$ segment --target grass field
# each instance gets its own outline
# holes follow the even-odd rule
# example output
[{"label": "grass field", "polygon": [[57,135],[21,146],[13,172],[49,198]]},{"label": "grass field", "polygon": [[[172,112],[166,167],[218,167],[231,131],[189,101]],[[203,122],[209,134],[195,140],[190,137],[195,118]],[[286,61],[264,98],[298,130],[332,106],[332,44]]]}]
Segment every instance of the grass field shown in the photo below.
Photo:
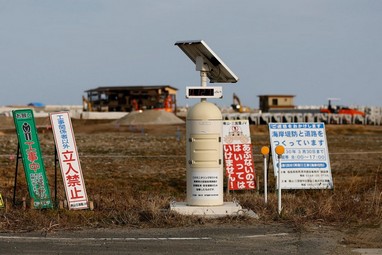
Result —
[{"label": "grass field", "polygon": [[[224,223],[247,224],[282,222],[290,223],[297,228],[302,229],[312,224],[319,224],[351,228],[374,227],[379,228],[382,221],[382,127],[343,125],[326,127],[334,185],[334,190],[302,190],[284,191],[283,196],[283,211],[280,216],[277,212],[277,198],[272,168],[269,172],[268,204],[264,204],[263,183],[263,162],[259,148],[269,145],[269,134],[266,126],[251,126],[251,131],[256,173],[259,180],[259,189],[254,191],[243,191],[225,194],[225,201],[237,200],[242,207],[253,210],[259,215],[259,219],[242,216],[213,219],[178,215],[168,210],[171,201],[186,201],[186,155],[185,125],[176,126],[116,127],[111,123],[75,120],[73,125],[88,195],[94,203],[94,210],[70,211],[65,209],[43,210],[22,209],[22,198],[28,195],[22,164],[19,165],[16,199],[17,203],[13,208],[12,203],[16,161],[14,156],[17,148],[17,140],[15,132],[11,127],[0,133],[0,191],[8,206],[0,211],[0,231],[39,231],[46,232],[59,229],[73,229],[107,227],[131,227],[135,228],[158,227],[180,227],[203,224],[220,224]],[[52,195],[54,195],[54,144],[52,132],[46,129],[41,129],[39,135],[45,166],[47,170]],[[60,170],[58,169],[57,201],[65,199]]]}]

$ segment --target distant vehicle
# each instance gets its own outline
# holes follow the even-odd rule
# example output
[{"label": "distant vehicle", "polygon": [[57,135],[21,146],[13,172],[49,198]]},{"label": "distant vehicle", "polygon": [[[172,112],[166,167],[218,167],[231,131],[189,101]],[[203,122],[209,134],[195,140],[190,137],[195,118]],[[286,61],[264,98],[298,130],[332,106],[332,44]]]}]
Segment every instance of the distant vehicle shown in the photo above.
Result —
[{"label": "distant vehicle", "polygon": [[321,108],[320,111],[321,113],[325,113],[344,114],[348,114],[353,116],[356,115],[365,116],[365,113],[356,109],[354,109],[344,106],[337,105],[335,106],[332,105],[331,101],[336,100],[340,100],[336,98],[329,98],[328,101],[328,107],[326,108]]},{"label": "distant vehicle", "polygon": [[246,112],[250,112],[250,109],[248,107],[242,106],[239,98],[234,92],[233,94],[233,104],[232,102],[231,106],[235,112],[239,112],[242,113]]}]

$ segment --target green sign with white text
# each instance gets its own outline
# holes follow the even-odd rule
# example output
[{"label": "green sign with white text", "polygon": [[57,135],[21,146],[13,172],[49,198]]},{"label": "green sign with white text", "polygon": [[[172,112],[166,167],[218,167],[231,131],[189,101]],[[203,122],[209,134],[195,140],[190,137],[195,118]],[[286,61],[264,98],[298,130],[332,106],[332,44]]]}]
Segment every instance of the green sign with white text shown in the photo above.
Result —
[{"label": "green sign with white text", "polygon": [[26,178],[30,197],[33,199],[34,204],[34,208],[52,208],[52,204],[48,182],[44,165],[41,153],[40,145],[37,133],[33,112],[31,109],[25,109],[21,110],[16,110],[12,111],[22,159]]}]

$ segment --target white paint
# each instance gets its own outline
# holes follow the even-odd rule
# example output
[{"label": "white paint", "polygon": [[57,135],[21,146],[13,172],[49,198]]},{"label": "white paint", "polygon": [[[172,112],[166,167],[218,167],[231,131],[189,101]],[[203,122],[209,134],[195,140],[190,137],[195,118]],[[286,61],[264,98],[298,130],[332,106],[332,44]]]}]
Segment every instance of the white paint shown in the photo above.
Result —
[{"label": "white paint", "polygon": [[277,236],[275,237],[280,236],[286,236],[289,234],[287,233],[275,233],[273,234],[261,234],[257,235],[243,236],[243,238],[257,238],[268,237]]},{"label": "white paint", "polygon": [[363,255],[382,255],[382,249],[378,248],[379,249],[373,248],[365,248],[361,249],[355,249],[351,251],[359,253]]},{"label": "white paint", "polygon": [[56,237],[36,237],[14,236],[0,236],[0,240],[11,240],[34,241],[43,241],[41,240],[47,241],[45,240],[52,241],[77,241],[75,242],[84,241],[171,241],[194,240],[210,240],[213,238],[207,237],[175,237],[169,238],[161,237],[157,238],[155,237],[139,237],[141,238],[136,237],[126,238],[122,237],[120,238],[116,237],[110,238],[78,238],[60,237],[54,238]]}]

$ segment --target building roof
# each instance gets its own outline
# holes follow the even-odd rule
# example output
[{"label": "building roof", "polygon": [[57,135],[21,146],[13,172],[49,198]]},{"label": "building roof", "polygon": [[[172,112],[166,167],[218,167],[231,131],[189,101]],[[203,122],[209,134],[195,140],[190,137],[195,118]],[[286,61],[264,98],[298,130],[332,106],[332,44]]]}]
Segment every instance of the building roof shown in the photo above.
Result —
[{"label": "building roof", "polygon": [[178,89],[169,85],[154,85],[150,86],[142,85],[136,85],[134,86],[104,86],[93,89],[86,90],[85,92],[92,92],[111,91],[118,91],[135,90],[139,90],[158,89],[169,88],[174,90],[178,90]]},{"label": "building roof", "polygon": [[278,94],[271,94],[267,95],[258,95],[258,97],[295,97],[295,95]]}]

